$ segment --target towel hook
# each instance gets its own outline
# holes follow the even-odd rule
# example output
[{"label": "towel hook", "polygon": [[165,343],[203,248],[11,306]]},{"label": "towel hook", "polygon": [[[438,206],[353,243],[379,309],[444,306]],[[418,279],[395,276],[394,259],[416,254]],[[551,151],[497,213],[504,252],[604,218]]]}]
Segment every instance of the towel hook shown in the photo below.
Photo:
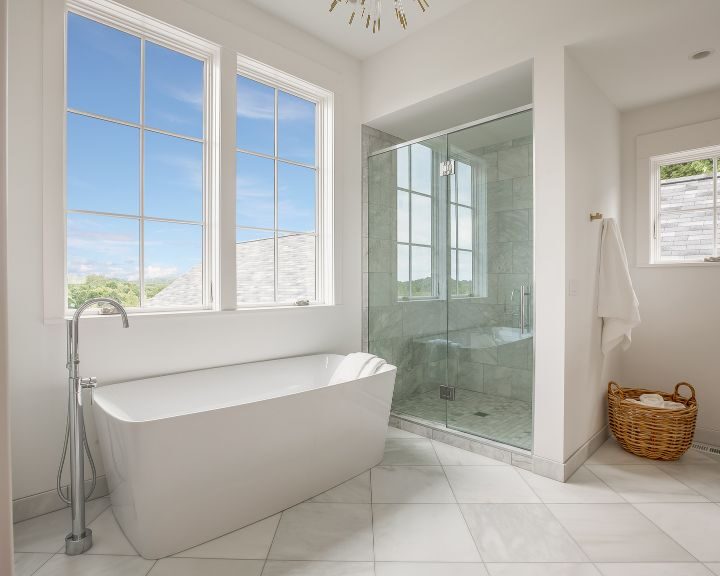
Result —
[{"label": "towel hook", "polygon": [[595,213],[590,213],[590,221],[601,220],[603,219],[603,214],[599,212],[593,212]]}]

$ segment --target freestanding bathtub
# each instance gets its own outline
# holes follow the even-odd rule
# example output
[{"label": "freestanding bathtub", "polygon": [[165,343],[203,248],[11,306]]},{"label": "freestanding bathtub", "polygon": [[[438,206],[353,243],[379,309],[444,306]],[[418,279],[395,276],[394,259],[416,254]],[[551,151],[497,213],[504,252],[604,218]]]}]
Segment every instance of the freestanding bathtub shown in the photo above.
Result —
[{"label": "freestanding bathtub", "polygon": [[94,397],[94,413],[110,489],[113,512],[128,539],[144,558],[155,559],[171,555],[268,517],[327,490],[380,463],[397,369],[387,364],[374,376],[330,386],[330,377],[344,356],[315,355],[201,370],[98,387]]}]

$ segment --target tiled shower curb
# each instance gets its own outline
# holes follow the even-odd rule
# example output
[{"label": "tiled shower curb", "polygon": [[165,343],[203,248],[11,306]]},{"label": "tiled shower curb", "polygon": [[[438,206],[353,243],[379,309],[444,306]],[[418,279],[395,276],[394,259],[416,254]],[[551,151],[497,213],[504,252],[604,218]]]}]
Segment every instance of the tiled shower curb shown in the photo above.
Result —
[{"label": "tiled shower curb", "polygon": [[498,443],[458,431],[447,428],[441,425],[410,417],[393,413],[388,421],[390,426],[487,457],[534,473],[557,481],[564,482],[604,443],[608,436],[607,426],[603,428],[581,447],[564,463],[555,462],[533,455],[530,451]]}]

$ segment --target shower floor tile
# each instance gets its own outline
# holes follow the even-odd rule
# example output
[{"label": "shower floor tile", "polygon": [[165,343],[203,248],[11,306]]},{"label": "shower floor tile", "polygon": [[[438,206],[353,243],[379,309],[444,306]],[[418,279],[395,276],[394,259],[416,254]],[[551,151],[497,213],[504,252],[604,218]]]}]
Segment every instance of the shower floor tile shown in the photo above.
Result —
[{"label": "shower floor tile", "polygon": [[[427,421],[439,423],[465,432],[525,449],[531,449],[532,435],[532,407],[529,403],[506,397],[471,391],[456,387],[456,401],[440,401],[438,390],[419,393],[403,399],[393,399],[393,411],[423,419]],[[478,413],[487,414],[481,417]]]},{"label": "shower floor tile", "polygon": [[[610,439],[565,485],[440,442],[389,428],[385,459],[394,463],[380,465],[308,501],[276,515],[166,559],[151,561],[140,558],[128,543],[108,507],[108,497],[88,504],[88,517],[94,530],[95,547],[87,554],[70,558],[64,555],[64,538],[71,520],[67,509],[15,524],[15,563],[17,576],[497,576],[700,576],[720,573],[717,543],[720,536],[720,507],[717,503],[659,502],[686,498],[689,485],[710,498],[716,494],[715,482],[720,475],[720,461],[691,450],[677,463],[657,463],[627,455]],[[639,481],[628,483],[627,473],[637,474],[640,462]],[[620,495],[631,493],[637,501],[630,503]]]}]

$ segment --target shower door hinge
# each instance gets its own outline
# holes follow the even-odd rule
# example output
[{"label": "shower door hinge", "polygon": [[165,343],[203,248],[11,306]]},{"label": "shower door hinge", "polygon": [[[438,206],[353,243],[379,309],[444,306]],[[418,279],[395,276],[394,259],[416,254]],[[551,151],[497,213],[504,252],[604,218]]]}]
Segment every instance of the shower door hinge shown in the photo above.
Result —
[{"label": "shower door hinge", "polygon": [[440,163],[440,176],[449,176],[455,174],[455,160],[448,160]]},{"label": "shower door hinge", "polygon": [[440,387],[440,398],[445,400],[454,401],[455,399],[455,387],[442,385]]}]

